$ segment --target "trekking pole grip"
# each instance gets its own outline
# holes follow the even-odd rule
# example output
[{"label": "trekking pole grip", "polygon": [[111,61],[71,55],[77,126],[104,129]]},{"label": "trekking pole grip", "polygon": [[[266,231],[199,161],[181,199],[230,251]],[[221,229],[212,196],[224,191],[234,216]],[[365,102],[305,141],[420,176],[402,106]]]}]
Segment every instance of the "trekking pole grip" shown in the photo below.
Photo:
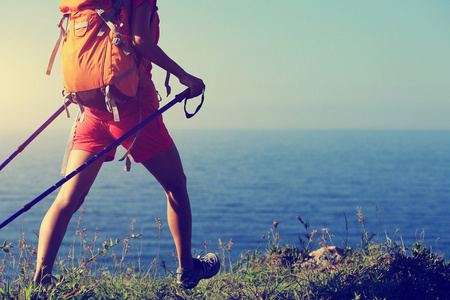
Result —
[{"label": "trekking pole grip", "polygon": [[183,92],[179,93],[181,94],[176,95],[175,100],[178,102],[180,102],[188,98],[190,94],[190,88],[185,89]]}]

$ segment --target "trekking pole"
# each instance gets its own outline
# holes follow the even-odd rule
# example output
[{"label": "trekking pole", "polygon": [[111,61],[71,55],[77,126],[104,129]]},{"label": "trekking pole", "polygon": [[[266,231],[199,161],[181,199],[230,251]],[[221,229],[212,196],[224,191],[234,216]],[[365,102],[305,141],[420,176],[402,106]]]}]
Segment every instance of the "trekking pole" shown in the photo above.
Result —
[{"label": "trekking pole", "polygon": [[[126,133],[111,144],[103,149],[103,150],[88,160],[82,165],[59,181],[36,198],[30,202],[26,204],[17,212],[1,224],[0,225],[0,230],[7,225],[12,221],[23,213],[27,211],[32,207],[69,180],[104,155],[109,152],[116,147],[122,142],[157,117],[163,113],[171,107],[178,102],[182,102],[183,100],[187,99],[190,93],[190,89],[189,88],[184,91],[176,96],[173,100],[168,103],[153,114]],[[186,110],[186,101],[185,104],[185,112],[187,117],[189,118],[196,114],[196,113],[200,108],[203,103],[204,98],[202,94],[202,100],[196,110],[193,114],[189,114]]]},{"label": "trekking pole", "polygon": [[24,150],[27,145],[29,144],[53,121],[62,113],[71,102],[68,99],[52,116],[33,133],[26,141],[17,148],[17,150],[12,153],[9,158],[4,161],[0,166],[0,171],[20,153]]}]

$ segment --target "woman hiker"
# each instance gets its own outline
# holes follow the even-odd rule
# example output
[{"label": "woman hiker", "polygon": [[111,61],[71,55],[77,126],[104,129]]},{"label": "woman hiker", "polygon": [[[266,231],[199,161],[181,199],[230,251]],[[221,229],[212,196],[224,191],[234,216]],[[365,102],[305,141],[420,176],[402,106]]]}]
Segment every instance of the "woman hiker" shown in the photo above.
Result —
[{"label": "woman hiker", "polygon": [[[191,257],[191,211],[185,176],[178,151],[160,116],[141,129],[140,137],[131,149],[130,153],[136,163],[140,163],[159,181],[167,196],[167,218],[177,251],[179,266],[177,270],[177,284],[185,288],[194,288],[200,280],[214,276],[220,270],[220,261],[215,254],[210,253],[199,259]],[[119,137],[137,125],[140,112],[143,120],[158,109],[158,97],[152,83],[146,83],[144,79],[143,88],[141,92],[141,111],[135,98],[118,106],[121,121],[115,122],[110,112],[88,107],[85,107],[84,118],[78,122],[73,138],[72,147],[67,165],[67,174],[73,171]],[[83,203],[103,163],[114,159],[115,149],[96,161],[64,184],[44,218],[40,227],[36,270],[34,281],[38,283],[47,284],[51,282],[52,269],[60,246],[71,218]],[[130,22],[132,42],[135,52],[145,60],[155,64],[177,77],[181,83],[190,89],[190,97],[196,97],[202,93],[204,86],[202,80],[187,73],[156,44],[160,33],[157,24],[152,18],[156,5],[156,0],[130,0],[131,18]],[[130,138],[121,143],[125,148],[129,149],[134,139]],[[144,71],[144,78],[151,79],[150,66]]]}]

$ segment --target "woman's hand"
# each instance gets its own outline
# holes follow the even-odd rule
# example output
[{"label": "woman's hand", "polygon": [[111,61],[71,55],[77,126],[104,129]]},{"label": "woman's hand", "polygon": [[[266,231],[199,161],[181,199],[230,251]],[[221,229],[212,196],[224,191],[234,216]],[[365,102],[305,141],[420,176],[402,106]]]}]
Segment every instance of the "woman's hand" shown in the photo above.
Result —
[{"label": "woman's hand", "polygon": [[184,73],[183,75],[179,77],[179,79],[180,83],[186,86],[190,89],[190,93],[189,98],[193,98],[198,96],[202,94],[203,91],[205,86],[202,80],[198,78],[187,73]]}]

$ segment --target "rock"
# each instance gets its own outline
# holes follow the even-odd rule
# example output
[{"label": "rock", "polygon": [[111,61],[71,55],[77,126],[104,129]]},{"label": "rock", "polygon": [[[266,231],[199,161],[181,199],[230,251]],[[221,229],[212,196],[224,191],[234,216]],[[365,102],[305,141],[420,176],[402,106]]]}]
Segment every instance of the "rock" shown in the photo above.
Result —
[{"label": "rock", "polygon": [[332,267],[338,265],[345,257],[344,253],[345,253],[344,249],[334,246],[324,247],[315,251],[311,252],[305,262],[300,265],[303,267]]}]

